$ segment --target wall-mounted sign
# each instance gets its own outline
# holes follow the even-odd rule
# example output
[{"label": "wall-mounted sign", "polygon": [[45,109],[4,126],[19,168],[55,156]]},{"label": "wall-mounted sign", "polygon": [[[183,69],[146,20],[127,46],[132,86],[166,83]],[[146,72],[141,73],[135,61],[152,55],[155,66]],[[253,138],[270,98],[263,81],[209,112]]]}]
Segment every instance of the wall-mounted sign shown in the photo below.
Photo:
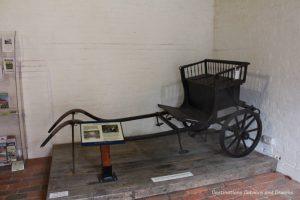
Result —
[{"label": "wall-mounted sign", "polygon": [[4,71],[7,72],[14,72],[15,70],[14,63],[14,59],[9,59],[5,58],[3,62],[4,67]]},{"label": "wall-mounted sign", "polygon": [[12,37],[3,37],[2,40],[2,52],[5,53],[10,53],[14,52],[14,38]]}]

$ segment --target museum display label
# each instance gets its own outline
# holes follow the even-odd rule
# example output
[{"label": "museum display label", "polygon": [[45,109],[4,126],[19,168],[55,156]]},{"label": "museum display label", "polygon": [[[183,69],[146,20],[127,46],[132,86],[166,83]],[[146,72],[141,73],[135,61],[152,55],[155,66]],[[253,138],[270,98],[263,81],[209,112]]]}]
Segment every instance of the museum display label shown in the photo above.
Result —
[{"label": "museum display label", "polygon": [[121,123],[117,122],[113,122],[108,123],[82,123],[81,126],[81,144],[84,145],[90,145],[109,144],[124,143],[124,139],[122,127]]}]

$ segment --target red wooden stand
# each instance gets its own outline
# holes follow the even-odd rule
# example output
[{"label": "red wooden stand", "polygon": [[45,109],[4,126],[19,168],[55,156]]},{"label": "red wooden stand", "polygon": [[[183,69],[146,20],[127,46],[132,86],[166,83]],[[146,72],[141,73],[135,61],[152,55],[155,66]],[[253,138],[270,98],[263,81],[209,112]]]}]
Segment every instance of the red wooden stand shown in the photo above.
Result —
[{"label": "red wooden stand", "polygon": [[116,181],[117,179],[116,175],[112,172],[112,168],[110,152],[110,145],[106,144],[104,145],[100,145],[101,160],[102,168],[102,174],[98,177],[100,182],[105,182]]}]

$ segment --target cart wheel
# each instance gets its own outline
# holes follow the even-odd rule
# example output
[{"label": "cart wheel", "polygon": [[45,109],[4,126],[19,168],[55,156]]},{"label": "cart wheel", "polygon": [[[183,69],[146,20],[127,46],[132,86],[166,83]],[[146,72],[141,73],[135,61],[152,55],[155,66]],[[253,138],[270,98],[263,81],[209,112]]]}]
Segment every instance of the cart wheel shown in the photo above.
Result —
[{"label": "cart wheel", "polygon": [[240,110],[235,112],[229,116],[223,125],[222,130],[219,137],[221,147],[229,156],[239,158],[237,157],[242,157],[247,155],[254,150],[258,143],[260,139],[262,130],[262,126],[259,114],[256,113],[248,109],[243,109],[245,110]]}]

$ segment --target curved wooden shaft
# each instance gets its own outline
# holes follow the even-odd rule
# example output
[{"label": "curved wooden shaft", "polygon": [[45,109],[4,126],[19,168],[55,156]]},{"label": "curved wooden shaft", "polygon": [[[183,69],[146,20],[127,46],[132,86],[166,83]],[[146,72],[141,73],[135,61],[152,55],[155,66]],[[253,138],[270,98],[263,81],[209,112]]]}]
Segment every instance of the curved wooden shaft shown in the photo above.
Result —
[{"label": "curved wooden shaft", "polygon": [[79,120],[76,120],[76,119],[74,120],[69,120],[62,123],[56,127],[50,135],[48,135],[48,136],[45,140],[41,145],[40,147],[44,147],[51,139],[54,135],[55,135],[63,128],[68,125],[72,125],[79,124],[83,121]]},{"label": "curved wooden shaft", "polygon": [[73,115],[77,113],[80,113],[89,117],[97,121],[102,120],[102,118],[97,117],[86,111],[81,109],[72,109],[66,112],[60,117],[58,118],[48,131],[49,134],[63,119],[72,114]]},{"label": "curved wooden shaft", "polygon": [[77,113],[80,113],[91,118],[92,119],[99,122],[122,122],[135,120],[147,118],[154,117],[159,116],[157,115],[167,114],[167,112],[165,111],[148,114],[140,115],[130,117],[111,119],[106,119],[100,118],[84,110],[80,109],[73,109],[66,112],[60,117],[58,118],[48,131],[49,134],[63,119],[72,114],[73,115]]}]

